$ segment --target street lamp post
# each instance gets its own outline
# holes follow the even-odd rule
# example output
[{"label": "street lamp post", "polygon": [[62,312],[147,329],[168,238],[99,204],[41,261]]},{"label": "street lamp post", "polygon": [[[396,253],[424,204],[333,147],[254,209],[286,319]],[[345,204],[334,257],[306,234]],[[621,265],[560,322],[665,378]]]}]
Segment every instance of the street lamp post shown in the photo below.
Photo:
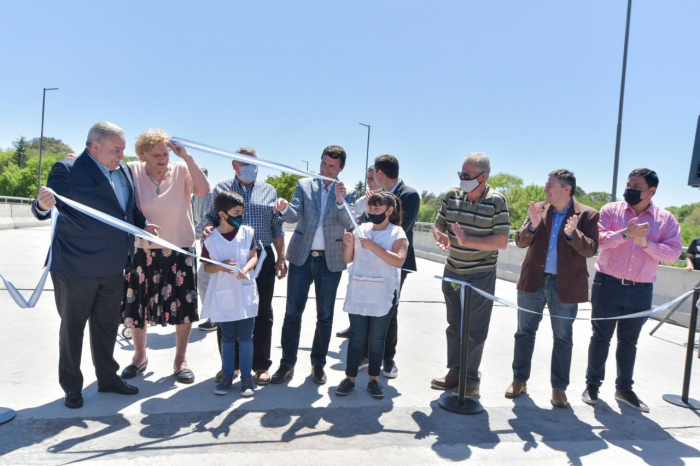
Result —
[{"label": "street lamp post", "polygon": [[619,157],[621,137],[622,121],[624,98],[628,44],[631,14],[632,0],[628,0],[625,39],[624,45],[623,60],[619,106],[616,141],[613,176],[612,195],[611,201],[616,201]]},{"label": "street lamp post", "polygon": [[368,167],[368,159],[369,151],[370,137],[371,125],[366,124],[362,123],[358,123],[363,126],[367,127],[368,131],[367,140],[367,148],[366,159],[365,174],[366,174]]},{"label": "street lamp post", "polygon": [[42,165],[43,147],[44,120],[45,110],[45,105],[46,91],[58,90],[58,88],[44,88],[43,91],[42,117],[41,131],[40,142],[40,153],[39,164],[38,181],[37,196],[41,186]]},{"label": "street lamp post", "polygon": [[308,173],[309,168],[308,167],[309,162],[304,160],[301,160],[301,161],[306,163],[306,170]]}]

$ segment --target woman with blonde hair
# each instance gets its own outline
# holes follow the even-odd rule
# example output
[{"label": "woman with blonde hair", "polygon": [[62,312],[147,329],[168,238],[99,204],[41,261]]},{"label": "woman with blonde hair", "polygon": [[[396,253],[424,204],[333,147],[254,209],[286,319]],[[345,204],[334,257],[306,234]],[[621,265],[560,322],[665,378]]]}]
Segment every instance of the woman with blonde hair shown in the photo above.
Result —
[{"label": "woman with blonde hair", "polygon": [[[196,262],[194,258],[137,238],[133,261],[125,272],[125,292],[122,304],[122,316],[124,325],[132,329],[135,352],[131,364],[124,369],[122,375],[124,379],[132,378],[147,368],[148,362],[146,351],[147,334],[146,325],[176,325],[176,350],[173,372],[181,383],[194,383],[194,373],[187,367],[186,350],[193,322],[198,320],[198,301],[196,283]],[[195,252],[195,235],[191,197],[209,194],[210,186],[206,176],[193,157],[184,147],[170,143],[170,136],[163,129],[150,129],[140,134],[136,141],[136,152],[140,161],[129,162],[134,178],[138,206],[150,222],[160,226],[159,236],[184,250]],[[171,150],[184,161],[170,161]]]}]

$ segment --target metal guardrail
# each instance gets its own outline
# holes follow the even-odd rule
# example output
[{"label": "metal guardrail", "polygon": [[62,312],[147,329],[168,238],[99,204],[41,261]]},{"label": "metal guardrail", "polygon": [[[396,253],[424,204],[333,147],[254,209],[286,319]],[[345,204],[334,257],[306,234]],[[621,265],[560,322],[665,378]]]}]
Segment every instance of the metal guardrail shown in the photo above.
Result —
[{"label": "metal guardrail", "polygon": [[35,200],[32,198],[28,198],[9,196],[0,196],[0,203],[17,203],[22,204],[26,203],[30,204]]},{"label": "metal guardrail", "polygon": [[[433,227],[434,223],[428,222],[416,222],[414,226],[414,232],[431,232]],[[514,241],[513,237],[517,230],[510,230],[509,235],[509,243]],[[685,260],[678,260],[674,264],[685,266]],[[683,254],[687,253],[687,247],[683,247],[682,250]]]}]

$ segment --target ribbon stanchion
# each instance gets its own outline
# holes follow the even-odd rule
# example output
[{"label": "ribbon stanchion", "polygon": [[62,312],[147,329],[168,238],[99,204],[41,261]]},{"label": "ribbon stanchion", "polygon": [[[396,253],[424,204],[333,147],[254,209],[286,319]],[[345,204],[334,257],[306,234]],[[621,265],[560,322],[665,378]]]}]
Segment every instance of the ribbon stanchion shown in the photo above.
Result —
[{"label": "ribbon stanchion", "polygon": [[477,400],[469,399],[465,397],[468,366],[470,319],[470,305],[472,288],[467,286],[462,285],[460,289],[460,300],[462,309],[461,322],[461,341],[460,364],[458,391],[457,397],[453,397],[451,393],[446,396],[441,397],[438,403],[440,407],[448,411],[459,414],[468,415],[478,414],[484,411],[483,407]]},{"label": "ribbon stanchion", "polygon": [[682,392],[681,396],[668,394],[661,397],[666,401],[677,406],[692,409],[700,409],[700,401],[689,398],[690,379],[692,368],[695,337],[698,313],[698,302],[700,299],[700,286],[697,286],[693,291],[693,302],[690,319],[689,328],[683,384]]}]

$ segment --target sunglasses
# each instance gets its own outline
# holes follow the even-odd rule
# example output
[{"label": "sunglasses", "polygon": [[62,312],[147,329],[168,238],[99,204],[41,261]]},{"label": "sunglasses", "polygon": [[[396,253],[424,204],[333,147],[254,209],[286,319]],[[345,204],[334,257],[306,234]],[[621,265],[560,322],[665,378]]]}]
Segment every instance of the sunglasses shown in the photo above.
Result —
[{"label": "sunglasses", "polygon": [[464,180],[465,181],[478,178],[478,177],[485,172],[482,172],[478,173],[475,177],[472,178],[470,174],[466,172],[463,172],[459,171],[457,172],[460,180]]}]

